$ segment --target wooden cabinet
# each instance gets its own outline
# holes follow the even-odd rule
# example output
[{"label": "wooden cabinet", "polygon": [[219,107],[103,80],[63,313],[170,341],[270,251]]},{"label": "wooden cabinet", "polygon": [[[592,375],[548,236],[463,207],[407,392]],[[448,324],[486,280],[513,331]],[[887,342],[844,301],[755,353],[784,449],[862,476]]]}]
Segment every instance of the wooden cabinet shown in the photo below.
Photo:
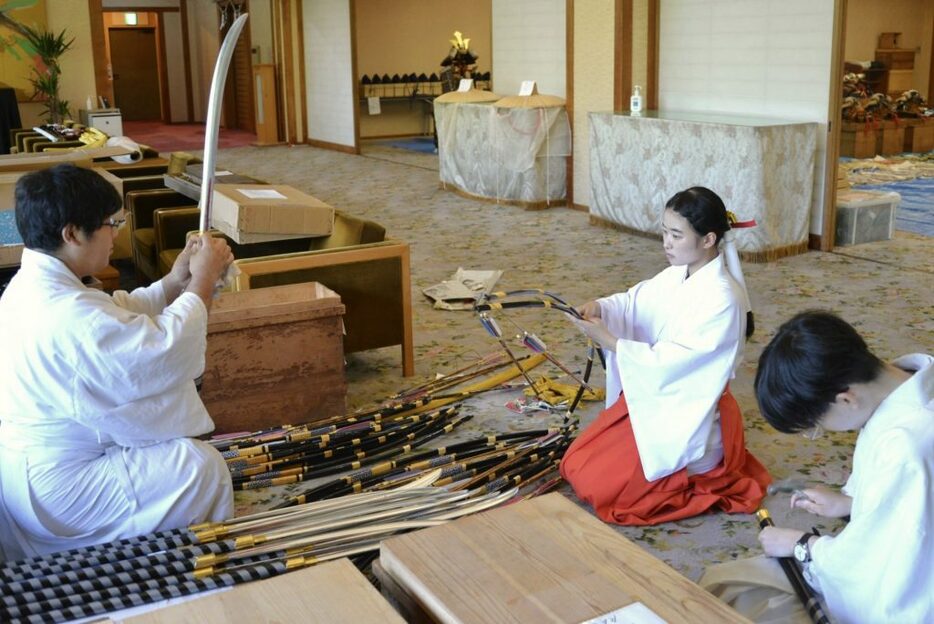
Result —
[{"label": "wooden cabinet", "polygon": [[875,60],[883,64],[886,71],[885,75],[880,85],[879,91],[888,95],[893,98],[899,97],[903,92],[913,88],[913,75],[915,51],[908,49],[880,49],[875,50]]}]

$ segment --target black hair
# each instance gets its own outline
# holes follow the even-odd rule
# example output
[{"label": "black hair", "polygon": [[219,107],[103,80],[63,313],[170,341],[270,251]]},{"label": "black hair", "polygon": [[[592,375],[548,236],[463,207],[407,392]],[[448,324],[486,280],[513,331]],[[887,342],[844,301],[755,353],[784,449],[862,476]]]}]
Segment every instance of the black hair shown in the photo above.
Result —
[{"label": "black hair", "polygon": [[696,186],[677,193],[669,199],[665,206],[685,218],[698,235],[702,237],[711,232],[715,233],[717,244],[721,241],[724,234],[731,228],[725,205],[721,198],[715,193],[706,187]]},{"label": "black hair", "polygon": [[[670,209],[685,218],[695,232],[702,237],[711,232],[716,235],[716,243],[719,244],[725,233],[732,228],[724,202],[716,193],[706,187],[696,186],[679,192],[672,196],[665,205],[665,209]],[[751,310],[747,312],[747,319],[745,337],[750,338],[755,330],[754,314]]]},{"label": "black hair", "polygon": [[881,360],[870,352],[865,342],[856,330],[845,321],[830,312],[813,310],[800,313],[784,323],[761,354],[755,379],[755,391],[761,413],[774,428],[785,433],[799,432],[814,427],[834,402],[838,394],[847,390],[852,384],[870,382],[878,377],[884,366]]},{"label": "black hair", "polygon": [[66,163],[32,172],[19,179],[15,188],[15,218],[17,228],[27,248],[49,252],[57,251],[63,245],[62,230],[68,224],[74,225],[89,236],[103,225],[105,219],[119,211],[122,204],[121,196],[114,187],[95,171]]}]

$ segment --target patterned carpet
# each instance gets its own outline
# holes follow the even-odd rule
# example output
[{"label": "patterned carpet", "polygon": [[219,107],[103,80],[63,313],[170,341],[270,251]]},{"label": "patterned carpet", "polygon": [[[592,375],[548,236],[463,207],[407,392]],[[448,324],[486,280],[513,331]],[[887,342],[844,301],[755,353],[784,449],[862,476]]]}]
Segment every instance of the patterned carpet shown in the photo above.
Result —
[{"label": "patterned carpet", "polygon": [[[621,290],[665,268],[666,262],[658,242],[588,225],[588,214],[564,208],[534,212],[466,199],[438,188],[437,157],[371,143],[360,157],[303,146],[221,149],[217,166],[272,182],[290,184],[339,208],[385,225],[389,236],[411,243],[412,289],[417,379],[403,380],[398,347],[357,354],[348,359],[348,406],[355,408],[370,404],[437,372],[449,371],[496,347],[471,313],[435,310],[420,291],[449,277],[458,268],[504,270],[500,289],[539,287],[561,294],[574,303]],[[854,434],[830,434],[815,442],[773,432],[758,414],[752,392],[754,362],[779,323],[795,312],[815,307],[834,309],[855,325],[883,358],[934,347],[934,239],[899,231],[893,240],[841,248],[839,253],[808,253],[767,264],[745,265],[758,330],[747,345],[746,361],[732,387],[745,416],[747,445],[777,479],[796,478],[840,484],[846,479]],[[649,528],[619,527],[619,531],[695,581],[708,564],[759,552],[752,516],[717,513]],[[582,365],[585,347],[575,329],[559,314],[528,310],[515,318],[540,336],[562,361]],[[518,416],[502,406],[516,391],[475,399],[464,408],[476,416],[465,438],[481,431],[533,428],[550,416]],[[292,486],[237,495],[238,514],[263,508],[302,487]],[[778,523],[809,529],[815,522],[804,513],[787,511],[787,497],[766,501]],[[600,407],[589,403],[580,410],[586,423],[593,419]],[[817,523],[823,531],[834,525]]]}]

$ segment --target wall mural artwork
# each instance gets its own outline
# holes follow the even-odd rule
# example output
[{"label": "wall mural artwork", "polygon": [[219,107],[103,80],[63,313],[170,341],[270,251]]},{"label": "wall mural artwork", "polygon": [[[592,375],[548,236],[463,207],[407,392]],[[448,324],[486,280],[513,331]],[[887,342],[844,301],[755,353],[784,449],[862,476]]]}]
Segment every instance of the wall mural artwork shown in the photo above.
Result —
[{"label": "wall mural artwork", "polygon": [[0,83],[15,89],[18,101],[27,101],[31,99],[34,91],[31,79],[34,69],[40,61],[33,47],[28,41],[26,34],[26,26],[43,32],[47,25],[46,0],[0,0]]}]

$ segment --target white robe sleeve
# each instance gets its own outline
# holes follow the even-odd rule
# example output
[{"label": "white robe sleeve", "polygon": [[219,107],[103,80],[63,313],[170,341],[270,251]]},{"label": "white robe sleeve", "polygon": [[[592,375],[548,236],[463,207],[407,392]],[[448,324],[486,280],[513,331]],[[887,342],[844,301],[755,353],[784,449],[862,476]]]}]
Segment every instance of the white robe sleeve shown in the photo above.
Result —
[{"label": "white robe sleeve", "polygon": [[135,289],[131,292],[121,291],[115,291],[112,297],[114,302],[117,306],[132,312],[154,316],[162,312],[167,303],[161,280],[148,286]]},{"label": "white robe sleeve", "polygon": [[191,293],[183,293],[158,315],[137,314],[114,306],[95,308],[85,320],[88,326],[82,334],[81,353],[76,357],[77,367],[74,383],[74,412],[76,420],[82,424],[110,436],[120,444],[131,446],[183,436],[200,435],[213,429],[213,424],[199,399],[193,381],[204,371],[207,324],[207,309],[199,297]]},{"label": "white robe sleeve", "polygon": [[855,495],[850,523],[837,535],[820,537],[814,544],[809,574],[824,595],[835,620],[847,622],[927,621],[934,608],[934,576],[929,557],[919,556],[923,552],[931,553],[931,520],[934,516],[934,483],[932,477],[931,448],[918,449],[918,442],[910,431],[892,428],[873,441],[873,453],[857,469],[863,474],[847,483]]}]

